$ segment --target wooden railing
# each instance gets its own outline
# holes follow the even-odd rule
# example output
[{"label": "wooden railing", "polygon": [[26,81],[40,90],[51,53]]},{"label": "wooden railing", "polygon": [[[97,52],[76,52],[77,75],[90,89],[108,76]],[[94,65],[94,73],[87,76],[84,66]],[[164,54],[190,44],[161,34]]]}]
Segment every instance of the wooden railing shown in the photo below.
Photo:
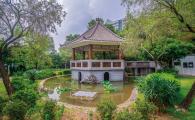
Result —
[{"label": "wooden railing", "polygon": [[117,69],[124,69],[125,67],[124,60],[73,60],[75,61],[71,61],[71,69],[87,70],[105,70],[112,69],[116,70]]},{"label": "wooden railing", "polygon": [[154,68],[155,67],[155,63],[152,61],[126,61],[125,64],[126,67],[129,68]]}]

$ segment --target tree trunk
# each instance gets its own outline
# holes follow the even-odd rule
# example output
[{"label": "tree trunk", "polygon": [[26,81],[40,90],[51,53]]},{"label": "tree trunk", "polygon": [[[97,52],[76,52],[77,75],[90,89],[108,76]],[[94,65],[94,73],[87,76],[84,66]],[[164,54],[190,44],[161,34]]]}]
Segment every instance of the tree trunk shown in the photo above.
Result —
[{"label": "tree trunk", "polygon": [[11,84],[7,70],[6,70],[3,62],[1,58],[0,60],[0,73],[5,87],[8,95],[11,96],[13,93],[13,88]]},{"label": "tree trunk", "polygon": [[181,108],[188,109],[191,103],[192,103],[193,97],[195,94],[195,82],[194,82],[190,90],[187,95],[184,99],[180,105]]},{"label": "tree trunk", "polygon": [[155,72],[157,72],[158,62],[157,60],[154,60],[155,64]]}]

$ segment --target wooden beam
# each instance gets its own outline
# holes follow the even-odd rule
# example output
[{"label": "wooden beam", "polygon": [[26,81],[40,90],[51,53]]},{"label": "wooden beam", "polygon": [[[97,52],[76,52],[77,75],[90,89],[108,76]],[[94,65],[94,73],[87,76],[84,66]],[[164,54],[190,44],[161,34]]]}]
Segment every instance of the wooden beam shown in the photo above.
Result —
[{"label": "wooden beam", "polygon": [[76,55],[75,48],[73,48],[72,51],[72,60],[75,60],[76,59]]},{"label": "wooden beam", "polygon": [[93,59],[93,45],[89,45],[89,49],[88,53],[89,59]]}]

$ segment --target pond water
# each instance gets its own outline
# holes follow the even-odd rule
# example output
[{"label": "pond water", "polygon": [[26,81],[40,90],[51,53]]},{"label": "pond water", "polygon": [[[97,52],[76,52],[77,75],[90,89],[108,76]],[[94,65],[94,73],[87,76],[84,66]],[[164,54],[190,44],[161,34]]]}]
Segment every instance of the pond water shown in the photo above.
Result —
[{"label": "pond water", "polygon": [[[71,80],[70,76],[65,76],[67,77],[60,77],[52,78],[48,80],[44,83],[44,87],[47,88],[48,92],[48,97],[53,100],[54,100],[71,104],[76,105],[88,107],[95,107],[99,101],[100,101],[103,99],[110,99],[116,103],[117,104],[123,103],[124,102],[130,97],[132,90],[134,86],[133,82],[111,82],[112,86],[117,90],[114,92],[109,93],[105,91],[104,86],[101,84],[80,84],[76,81],[75,80]],[[98,93],[97,94],[94,100],[86,100],[78,98],[73,97],[73,94],[79,91],[94,92]],[[62,93],[58,92],[58,88],[70,88],[73,90],[70,92],[66,92]]]}]

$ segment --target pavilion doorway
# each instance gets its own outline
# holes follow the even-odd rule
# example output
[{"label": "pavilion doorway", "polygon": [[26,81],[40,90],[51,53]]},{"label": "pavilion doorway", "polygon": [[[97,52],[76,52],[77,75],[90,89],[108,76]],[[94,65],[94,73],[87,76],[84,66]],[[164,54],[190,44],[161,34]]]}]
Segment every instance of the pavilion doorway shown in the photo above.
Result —
[{"label": "pavilion doorway", "polygon": [[110,77],[108,72],[105,72],[104,75],[104,79],[105,81],[109,81],[110,80],[109,76]]},{"label": "pavilion doorway", "polygon": [[80,71],[78,74],[78,82],[80,83],[82,79],[82,75]]}]

